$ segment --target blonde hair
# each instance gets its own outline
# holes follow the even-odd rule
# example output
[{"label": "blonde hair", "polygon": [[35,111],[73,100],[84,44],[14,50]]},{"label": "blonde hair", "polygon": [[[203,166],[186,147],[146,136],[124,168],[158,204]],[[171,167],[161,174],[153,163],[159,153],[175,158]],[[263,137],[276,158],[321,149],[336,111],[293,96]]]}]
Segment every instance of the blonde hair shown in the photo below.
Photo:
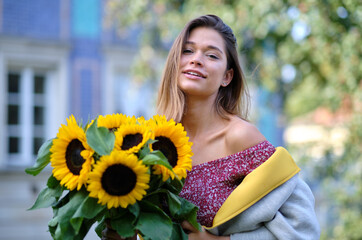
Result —
[{"label": "blonde hair", "polygon": [[157,112],[160,114],[165,115],[167,119],[174,119],[176,122],[180,122],[185,109],[185,96],[183,92],[179,88],[177,84],[177,78],[179,74],[179,65],[181,53],[183,46],[181,38],[181,33],[175,41],[171,49],[167,58],[166,64],[164,69],[158,94],[157,105]]},{"label": "blonde hair", "polygon": [[223,37],[225,44],[227,60],[227,69],[233,69],[233,78],[229,85],[225,87],[220,87],[215,102],[215,109],[218,114],[224,118],[227,118],[227,113],[237,115],[247,120],[249,104],[249,97],[244,75],[240,66],[238,56],[236,39],[230,27],[223,22],[220,18],[214,15],[205,15],[190,21],[181,32],[176,39],[169,52],[160,85],[157,102],[157,110],[158,114],[165,115],[167,119],[173,119],[177,122],[181,122],[183,115],[186,111],[186,107],[185,95],[178,86],[179,66],[181,56],[183,48],[192,30],[198,27],[207,27],[215,30]]}]

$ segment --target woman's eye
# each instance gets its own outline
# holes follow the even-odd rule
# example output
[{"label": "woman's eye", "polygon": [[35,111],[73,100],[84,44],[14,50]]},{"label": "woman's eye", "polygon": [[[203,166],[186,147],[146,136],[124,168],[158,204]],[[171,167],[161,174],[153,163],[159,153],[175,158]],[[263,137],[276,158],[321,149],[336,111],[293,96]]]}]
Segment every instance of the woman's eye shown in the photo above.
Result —
[{"label": "woman's eye", "polygon": [[184,54],[191,53],[192,53],[192,50],[188,49],[184,49],[183,52]]},{"label": "woman's eye", "polygon": [[219,59],[218,56],[217,56],[213,54],[209,54],[208,56],[213,59]]}]

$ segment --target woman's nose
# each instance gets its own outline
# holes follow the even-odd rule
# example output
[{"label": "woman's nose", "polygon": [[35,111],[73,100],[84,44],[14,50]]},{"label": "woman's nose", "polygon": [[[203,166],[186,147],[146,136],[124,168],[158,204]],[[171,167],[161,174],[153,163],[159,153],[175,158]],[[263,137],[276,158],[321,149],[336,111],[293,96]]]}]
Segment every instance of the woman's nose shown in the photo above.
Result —
[{"label": "woman's nose", "polygon": [[199,66],[203,65],[203,63],[202,58],[200,54],[196,53],[196,55],[195,53],[191,59],[190,63],[195,65],[199,65]]}]

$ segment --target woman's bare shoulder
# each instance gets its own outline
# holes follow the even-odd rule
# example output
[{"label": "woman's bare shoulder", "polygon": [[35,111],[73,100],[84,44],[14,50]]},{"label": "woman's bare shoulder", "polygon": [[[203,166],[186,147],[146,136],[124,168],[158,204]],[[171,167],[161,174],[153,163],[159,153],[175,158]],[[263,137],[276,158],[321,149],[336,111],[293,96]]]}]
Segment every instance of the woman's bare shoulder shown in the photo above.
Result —
[{"label": "woman's bare shoulder", "polygon": [[231,154],[239,152],[256,145],[261,142],[265,141],[266,139],[254,125],[238,117],[233,116],[230,121],[228,130],[226,136],[226,145],[228,150]]}]

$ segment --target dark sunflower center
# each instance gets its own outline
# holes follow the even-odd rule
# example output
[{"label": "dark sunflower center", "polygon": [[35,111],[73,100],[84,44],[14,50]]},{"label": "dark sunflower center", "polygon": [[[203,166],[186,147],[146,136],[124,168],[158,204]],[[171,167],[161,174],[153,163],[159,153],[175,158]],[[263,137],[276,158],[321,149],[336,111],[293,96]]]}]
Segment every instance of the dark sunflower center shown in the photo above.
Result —
[{"label": "dark sunflower center", "polygon": [[154,150],[160,150],[165,156],[168,160],[171,166],[174,167],[177,165],[178,156],[176,147],[175,146],[172,141],[168,138],[167,137],[159,136],[160,137],[156,137],[155,140],[159,140],[151,145]]},{"label": "dark sunflower center", "polygon": [[123,139],[123,143],[121,147],[122,150],[127,150],[135,146],[136,146],[142,142],[143,138],[142,134],[138,133],[134,134],[130,134],[126,135]]},{"label": "dark sunflower center", "polygon": [[66,162],[67,166],[70,171],[75,175],[79,175],[82,168],[82,164],[86,161],[85,160],[81,155],[80,153],[85,149],[81,142],[77,139],[73,139],[68,145],[66,151],[66,156],[65,154]]},{"label": "dark sunflower center", "polygon": [[133,170],[128,167],[121,164],[116,164],[107,168],[102,177],[101,182],[103,188],[108,194],[116,196],[120,196],[125,195],[131,192],[134,188],[136,184],[137,177]]}]

